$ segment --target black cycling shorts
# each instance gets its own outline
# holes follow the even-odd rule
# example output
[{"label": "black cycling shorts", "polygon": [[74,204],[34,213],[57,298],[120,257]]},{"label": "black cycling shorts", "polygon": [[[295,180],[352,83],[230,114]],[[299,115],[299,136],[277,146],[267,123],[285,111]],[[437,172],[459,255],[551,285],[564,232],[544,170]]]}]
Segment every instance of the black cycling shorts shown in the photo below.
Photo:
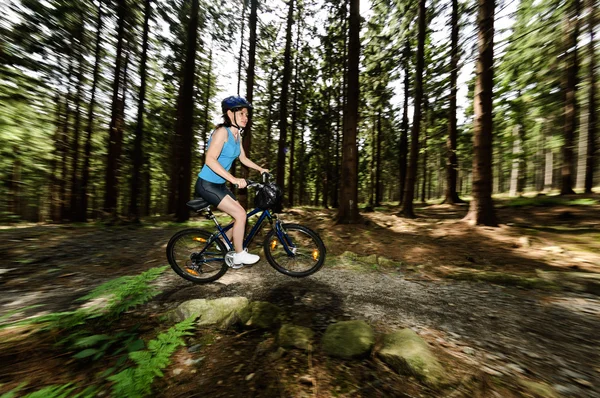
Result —
[{"label": "black cycling shorts", "polygon": [[229,195],[235,200],[237,200],[236,196],[229,190],[225,183],[219,184],[210,182],[205,180],[201,178],[198,178],[195,187],[195,197],[201,197],[210,203],[211,205],[218,206],[219,204],[225,196]]}]

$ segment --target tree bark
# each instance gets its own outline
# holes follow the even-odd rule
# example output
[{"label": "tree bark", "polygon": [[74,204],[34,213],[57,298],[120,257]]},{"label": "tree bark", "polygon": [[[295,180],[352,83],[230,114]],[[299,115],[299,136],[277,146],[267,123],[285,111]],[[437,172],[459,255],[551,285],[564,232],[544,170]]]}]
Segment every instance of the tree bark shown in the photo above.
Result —
[{"label": "tree bark", "polygon": [[248,0],[243,0],[243,5],[241,21],[242,22],[240,32],[240,47],[238,59],[238,68],[237,91],[238,96],[241,89],[241,80],[242,80],[241,76],[243,63],[244,37],[245,26],[246,18],[246,9],[247,11]]},{"label": "tree bark", "polygon": [[70,219],[74,221],[81,221],[79,218],[81,211],[77,208],[81,205],[78,196],[81,182],[79,178],[79,145],[81,129],[81,107],[83,100],[84,72],[85,67],[84,52],[85,51],[84,38],[83,13],[80,13],[81,22],[77,28],[77,45],[75,46],[77,53],[77,59],[78,67],[76,81],[77,79],[77,86],[75,100],[75,115],[73,135],[73,140],[71,144],[72,161],[71,166],[71,186],[70,209]]},{"label": "tree bark", "polygon": [[[298,88],[300,84],[299,80],[300,58],[300,50],[301,24],[298,25],[295,50],[296,56],[295,75],[294,79],[292,111],[292,122],[290,134],[290,164],[288,178],[288,203],[289,207],[294,207],[295,171],[295,143],[297,127],[298,111]],[[301,19],[300,14],[298,19]]]},{"label": "tree bark", "polygon": [[574,194],[573,185],[573,179],[575,167],[574,145],[577,111],[576,112],[577,76],[578,70],[576,49],[578,36],[578,28],[579,0],[571,0],[571,5],[570,10],[564,17],[565,40],[564,49],[564,65],[565,65],[563,82],[564,108],[564,120],[563,131],[564,141],[562,149],[561,186],[561,195]]},{"label": "tree bark", "polygon": [[350,0],[349,35],[347,81],[347,90],[346,103],[344,112],[342,154],[341,172],[340,205],[337,217],[337,223],[358,223],[361,219],[358,209],[358,157],[357,136],[359,112],[359,97],[360,93],[359,84],[360,30],[360,0]]},{"label": "tree bark", "polygon": [[450,89],[448,119],[448,136],[446,142],[447,159],[446,170],[446,184],[445,197],[443,203],[451,204],[464,203],[464,201],[460,199],[456,190],[458,169],[457,148],[457,87],[457,82],[459,66],[458,37],[459,33],[458,20],[458,0],[452,0],[451,33],[450,77]]},{"label": "tree bark", "polygon": [[185,204],[191,199],[191,162],[193,143],[194,139],[193,128],[194,96],[195,74],[195,63],[197,47],[197,34],[199,18],[199,0],[192,0],[191,14],[187,30],[187,40],[186,55],[178,105],[177,133],[180,143],[180,159],[178,171],[176,218],[178,222],[183,222],[189,220],[189,210]]},{"label": "tree bark", "polygon": [[[294,0],[289,0],[287,21],[286,34],[286,41],[284,53],[284,65],[280,101],[280,114],[279,127],[280,133],[278,146],[277,163],[277,170],[276,183],[284,193],[285,177],[286,149],[287,142],[288,114],[288,100],[289,84],[291,77],[291,55],[292,33],[292,28],[294,20]],[[284,203],[288,202],[284,197]]]},{"label": "tree bark", "polygon": [[107,159],[105,181],[104,212],[111,218],[115,218],[117,214],[118,180],[118,172],[122,142],[122,116],[121,111],[123,100],[119,95],[122,83],[123,55],[125,24],[126,0],[117,0],[117,42],[115,66],[114,79],[112,88],[111,117],[109,128],[109,133]]},{"label": "tree bark", "polygon": [[22,162],[20,156],[20,148],[18,145],[14,145],[12,149],[12,155],[13,159],[8,185],[8,198],[7,196],[8,211],[13,214],[22,218],[23,217],[21,205],[21,185],[22,183],[21,178]]},{"label": "tree bark", "polygon": [[[72,95],[71,90],[71,85],[68,84],[64,110],[64,121],[60,135],[59,153],[60,157],[60,174],[61,176],[58,181],[59,195],[59,220],[62,221],[66,219],[67,211],[67,191],[68,155],[68,142],[69,122],[72,111],[70,105]],[[73,57],[69,57],[69,65],[68,69],[67,82],[70,82],[73,72]]]},{"label": "tree bark", "polygon": [[135,133],[133,155],[133,169],[131,183],[131,193],[129,209],[130,216],[134,222],[139,222],[140,213],[139,208],[141,173],[144,160],[143,148],[144,136],[144,123],[147,71],[147,56],[148,46],[149,24],[151,9],[151,0],[145,0],[144,21],[142,43],[142,52],[140,64],[140,78],[141,78],[136,129]]},{"label": "tree bark", "polygon": [[515,197],[522,193],[519,189],[519,181],[521,169],[522,155],[522,144],[519,131],[521,127],[519,125],[513,127],[512,136],[513,134],[513,144],[511,173],[510,184],[509,197]]},{"label": "tree bark", "polygon": [[381,176],[383,167],[382,162],[381,155],[382,135],[383,137],[382,128],[382,121],[381,108],[378,112],[377,121],[377,139],[376,160],[376,164],[375,193],[375,206],[381,206],[382,194],[381,190],[382,186]]},{"label": "tree bark", "polygon": [[472,192],[473,198],[470,204],[470,208],[465,220],[476,225],[498,226],[492,196],[492,157],[493,111],[493,48],[495,0],[478,0],[478,44],[479,54],[476,66],[476,81],[474,107],[474,147]]},{"label": "tree bark", "polygon": [[400,214],[409,218],[415,218],[413,204],[418,164],[419,142],[419,136],[421,124],[422,112],[423,86],[424,54],[424,47],[426,35],[426,13],[425,0],[419,0],[418,25],[418,34],[417,61],[415,76],[414,103],[413,125],[411,135],[410,162],[408,166],[406,182],[402,207]]},{"label": "tree bark", "polygon": [[[56,107],[56,122],[55,120],[56,128],[53,137],[53,143],[54,145],[51,158],[51,170],[50,193],[50,219],[54,222],[60,221],[60,208],[59,185],[59,161],[58,161],[61,151],[61,139],[63,118],[62,111],[63,108],[60,99],[60,95],[57,94],[55,99]],[[65,107],[67,106],[67,102],[65,100]]]},{"label": "tree bark", "polygon": [[96,93],[99,77],[99,72],[101,45],[102,17],[102,6],[103,0],[99,0],[97,14],[97,24],[95,46],[95,58],[93,70],[93,80],[91,92],[91,98],[88,110],[87,121],[86,134],[84,150],[84,165],[83,165],[79,196],[80,204],[78,207],[79,213],[76,220],[83,222],[87,221],[88,197],[88,189],[90,169],[91,159],[92,137]]},{"label": "tree bark", "polygon": [[[257,39],[257,14],[258,0],[250,0],[249,38],[248,63],[246,78],[246,99],[252,104],[254,91],[255,79],[256,51]],[[244,130],[244,134],[242,142],[246,155],[250,158],[252,139],[252,118],[249,118],[246,126]],[[248,208],[248,192],[246,190],[240,193],[239,198],[240,202],[244,208]],[[244,178],[247,178],[249,174],[249,170],[246,166],[242,166],[243,174]]]},{"label": "tree bark", "polygon": [[589,35],[588,52],[589,56],[588,77],[588,115],[587,138],[586,164],[585,181],[584,187],[585,193],[592,193],[593,183],[594,167],[595,161],[599,155],[596,152],[596,142],[598,122],[597,122],[596,79],[596,56],[595,45],[596,9],[594,0],[587,0],[588,16],[588,31]]},{"label": "tree bark", "polygon": [[409,42],[408,38],[405,42],[404,55],[403,53],[404,82],[403,86],[404,92],[404,96],[403,113],[401,127],[401,132],[399,144],[399,180],[400,184],[399,195],[399,205],[402,205],[404,196],[404,191],[406,183],[406,179],[408,155],[408,136],[409,124],[408,113],[409,83],[410,40]]}]

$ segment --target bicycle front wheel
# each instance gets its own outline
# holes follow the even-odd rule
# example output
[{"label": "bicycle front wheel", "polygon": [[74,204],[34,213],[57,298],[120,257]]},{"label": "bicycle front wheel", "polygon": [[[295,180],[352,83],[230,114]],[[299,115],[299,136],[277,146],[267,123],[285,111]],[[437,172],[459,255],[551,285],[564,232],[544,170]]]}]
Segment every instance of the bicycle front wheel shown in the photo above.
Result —
[{"label": "bicycle front wheel", "polygon": [[167,246],[167,256],[169,263],[174,271],[179,275],[184,278],[195,283],[206,283],[214,281],[221,277],[227,271],[228,267],[225,262],[225,255],[227,251],[220,239],[212,239],[211,233],[198,229],[186,229],[175,234],[170,240]]},{"label": "bicycle front wheel", "polygon": [[304,277],[312,274],[318,271],[324,264],[326,253],[326,249],[323,242],[317,233],[304,226],[296,224],[283,224],[280,236],[274,228],[267,236],[264,242],[264,249],[266,258],[271,265],[278,271],[286,275],[294,277]]}]

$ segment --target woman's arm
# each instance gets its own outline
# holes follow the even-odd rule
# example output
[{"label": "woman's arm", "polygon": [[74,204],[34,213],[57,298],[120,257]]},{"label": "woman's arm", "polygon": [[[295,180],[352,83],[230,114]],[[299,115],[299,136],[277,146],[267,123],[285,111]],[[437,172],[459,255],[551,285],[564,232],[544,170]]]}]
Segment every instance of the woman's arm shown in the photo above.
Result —
[{"label": "woman's arm", "polygon": [[260,174],[267,173],[270,171],[261,167],[256,164],[247,157],[243,148],[241,145],[240,150],[240,154],[239,159],[241,163],[247,167],[257,170]]},{"label": "woman's arm", "polygon": [[227,132],[225,128],[219,128],[213,133],[211,141],[206,154],[206,160],[205,162],[208,167],[218,175],[233,184],[237,184],[241,188],[245,187],[246,183],[244,179],[234,177],[231,173],[230,173],[218,162],[218,158],[221,152],[227,138]]}]

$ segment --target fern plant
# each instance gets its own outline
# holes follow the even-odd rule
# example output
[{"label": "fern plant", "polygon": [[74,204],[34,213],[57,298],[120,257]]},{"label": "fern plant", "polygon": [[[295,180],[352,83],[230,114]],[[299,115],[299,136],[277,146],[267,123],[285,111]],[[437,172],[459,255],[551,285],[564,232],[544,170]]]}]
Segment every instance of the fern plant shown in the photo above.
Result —
[{"label": "fern plant", "polygon": [[[74,392],[78,389],[78,386],[71,383],[61,385],[54,385],[48,386],[36,391],[23,396],[22,398],[91,398],[95,397],[98,391],[95,387],[89,387],[78,393]],[[22,384],[11,391],[1,395],[0,398],[13,398],[24,388],[26,384]]]},{"label": "fern plant", "polygon": [[72,345],[72,348],[79,350],[73,357],[77,359],[86,359],[97,360],[108,355],[113,356],[123,355],[117,361],[117,366],[121,365],[127,358],[127,354],[145,348],[144,341],[138,338],[137,327],[132,330],[122,331],[113,335],[101,334],[87,335],[83,335],[77,338]]},{"label": "fern plant", "polygon": [[162,370],[168,366],[172,355],[180,346],[185,345],[185,342],[182,337],[186,335],[191,335],[190,330],[194,328],[195,317],[191,317],[171,327],[165,332],[159,334],[155,339],[150,341],[146,350],[129,353],[129,357],[137,366],[129,368],[107,378],[115,383],[112,388],[113,396],[124,397],[142,397],[150,395],[151,391],[151,385],[156,377],[163,377]]},{"label": "fern plant", "polygon": [[[108,304],[105,308],[98,305],[79,309],[72,311],[53,313],[33,318],[0,325],[0,329],[10,327],[37,324],[43,325],[37,331],[56,330],[69,331],[93,318],[105,318],[109,320],[114,320],[123,312],[138,305],[145,303],[161,292],[158,288],[149,284],[160,276],[169,266],[164,266],[151,269],[137,276],[123,276],[107,282],[95,288],[91,293],[78,299],[79,302],[104,297],[108,298]],[[4,320],[16,313],[33,307],[16,310],[3,316],[0,321]]]},{"label": "fern plant", "polygon": [[91,300],[102,297],[108,299],[108,304],[104,312],[97,315],[112,319],[116,319],[122,313],[138,305],[145,303],[162,292],[155,286],[149,284],[160,276],[169,266],[164,266],[151,269],[139,275],[133,276],[123,276],[107,282],[97,287],[89,294],[77,300],[82,301]]}]

